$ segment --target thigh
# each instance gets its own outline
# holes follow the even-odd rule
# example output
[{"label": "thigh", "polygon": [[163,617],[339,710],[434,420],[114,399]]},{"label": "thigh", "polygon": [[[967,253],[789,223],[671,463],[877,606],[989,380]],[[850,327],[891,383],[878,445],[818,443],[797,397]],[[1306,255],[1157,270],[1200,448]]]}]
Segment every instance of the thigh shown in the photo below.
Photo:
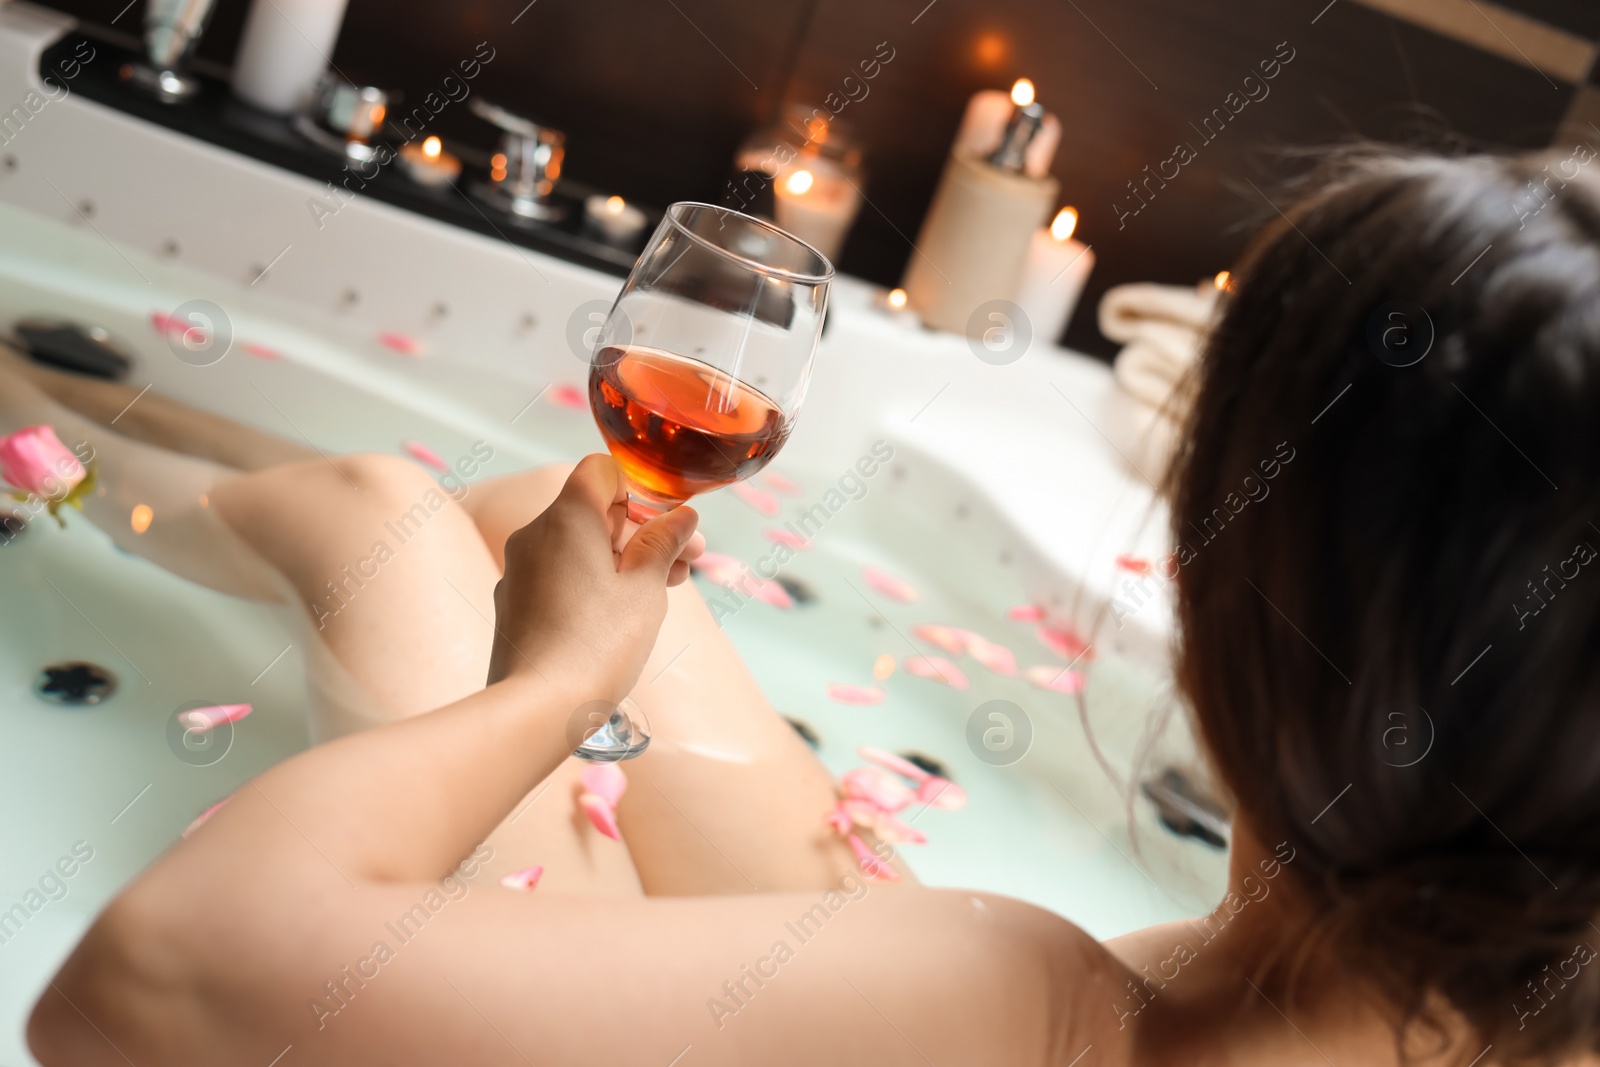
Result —
[{"label": "thigh", "polygon": [[[212,503],[225,522],[285,576],[308,605],[321,642],[388,718],[398,719],[450,704],[484,686],[493,629],[493,588],[501,574],[470,516],[424,472],[402,459],[379,456],[349,456],[279,467],[234,478],[213,490]],[[540,785],[486,841],[493,853],[478,877],[487,880],[534,865],[546,867],[541,891],[637,895],[640,886],[625,846],[598,833],[577,806],[579,764],[571,760]]]}]

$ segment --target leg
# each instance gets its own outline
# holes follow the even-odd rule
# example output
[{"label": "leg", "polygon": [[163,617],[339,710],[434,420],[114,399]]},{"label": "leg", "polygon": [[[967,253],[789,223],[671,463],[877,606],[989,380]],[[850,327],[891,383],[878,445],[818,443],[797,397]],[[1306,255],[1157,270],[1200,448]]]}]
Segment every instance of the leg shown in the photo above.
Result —
[{"label": "leg", "polygon": [[[650,660],[632,696],[649,718],[655,735],[646,755],[624,765],[631,784],[620,805],[619,822],[647,894],[682,895],[831,888],[855,863],[847,847],[822,821],[837,799],[832,777],[767,700],[693,586],[687,583],[669,590],[669,610]],[[549,467],[474,485],[464,504],[497,562],[501,559],[506,536],[535,517],[556,496],[570,468]]]},{"label": "leg", "polygon": [[[341,666],[393,718],[414,715],[452,702],[483,687],[492,635],[492,588],[500,575],[470,519],[426,473],[402,459],[379,456],[349,456],[329,462],[320,459],[244,475],[218,485],[210,495],[217,514],[287,579],[319,619],[321,639]],[[571,760],[539,788],[488,840],[495,854],[480,877],[488,879],[536,863],[548,868],[542,891],[637,895],[640,886],[625,847],[595,832],[576,805],[578,764]]]}]

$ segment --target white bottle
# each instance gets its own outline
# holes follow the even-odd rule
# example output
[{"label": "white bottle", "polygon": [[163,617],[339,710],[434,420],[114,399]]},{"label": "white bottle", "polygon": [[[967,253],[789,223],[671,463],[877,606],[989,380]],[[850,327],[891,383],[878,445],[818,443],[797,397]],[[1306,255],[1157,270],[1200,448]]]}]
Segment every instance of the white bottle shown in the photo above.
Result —
[{"label": "white bottle", "polygon": [[239,98],[263,110],[277,114],[290,114],[310,103],[321,75],[331,64],[332,51],[344,17],[347,0],[253,0],[232,72],[232,89]]}]

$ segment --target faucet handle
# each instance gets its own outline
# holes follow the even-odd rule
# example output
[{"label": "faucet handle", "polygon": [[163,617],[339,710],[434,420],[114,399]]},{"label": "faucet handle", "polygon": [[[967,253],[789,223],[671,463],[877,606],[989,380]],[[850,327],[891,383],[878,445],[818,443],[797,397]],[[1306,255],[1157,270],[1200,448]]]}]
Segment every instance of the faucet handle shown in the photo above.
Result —
[{"label": "faucet handle", "polygon": [[146,61],[125,66],[120,76],[167,103],[181,102],[198,91],[201,84],[186,71],[187,61],[202,33],[214,5],[214,0],[151,0],[146,12],[144,40]]},{"label": "faucet handle", "polygon": [[480,98],[474,98],[469,105],[473,113],[502,130],[498,151],[492,161],[489,185],[476,187],[475,191],[495,205],[520,217],[542,221],[555,221],[565,215],[565,209],[549,199],[560,176],[565,152],[565,135],[559,131],[535,122]]}]

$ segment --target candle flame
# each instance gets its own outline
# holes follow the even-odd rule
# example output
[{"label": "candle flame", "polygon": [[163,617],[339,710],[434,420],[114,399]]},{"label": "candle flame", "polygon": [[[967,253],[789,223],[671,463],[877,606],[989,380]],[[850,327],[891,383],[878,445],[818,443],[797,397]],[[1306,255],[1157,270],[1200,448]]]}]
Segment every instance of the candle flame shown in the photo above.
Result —
[{"label": "candle flame", "polygon": [[1011,91],[1011,98],[1014,104],[1019,107],[1025,107],[1033,103],[1035,99],[1035,87],[1031,80],[1024,78],[1020,78],[1015,83]]},{"label": "candle flame", "polygon": [[785,186],[788,192],[797,195],[802,195],[811,189],[814,183],[814,177],[810,170],[801,169],[792,173],[786,181]]},{"label": "candle flame", "polygon": [[605,204],[605,209],[608,214],[613,215],[620,215],[624,209],[626,205],[624,198],[615,195],[608,198]]},{"label": "candle flame", "polygon": [[153,520],[153,509],[145,504],[138,504],[132,510],[130,517],[130,526],[135,534],[142,534],[147,531]]},{"label": "candle flame", "polygon": [[1074,233],[1078,222],[1078,213],[1073,207],[1063,207],[1053,221],[1050,228],[1051,235],[1056,241],[1064,242],[1070,239]]},{"label": "candle flame", "polygon": [[1226,270],[1218,272],[1214,279],[1214,286],[1219,290],[1226,291],[1230,290],[1232,286],[1231,279],[1231,273]]},{"label": "candle flame", "polygon": [[887,302],[890,307],[897,310],[905,307],[908,301],[908,293],[902,288],[894,288],[887,295]]},{"label": "candle flame", "polygon": [[436,136],[430,136],[424,140],[422,147],[422,154],[430,160],[435,160],[440,157],[442,150],[442,142],[440,138]]}]

